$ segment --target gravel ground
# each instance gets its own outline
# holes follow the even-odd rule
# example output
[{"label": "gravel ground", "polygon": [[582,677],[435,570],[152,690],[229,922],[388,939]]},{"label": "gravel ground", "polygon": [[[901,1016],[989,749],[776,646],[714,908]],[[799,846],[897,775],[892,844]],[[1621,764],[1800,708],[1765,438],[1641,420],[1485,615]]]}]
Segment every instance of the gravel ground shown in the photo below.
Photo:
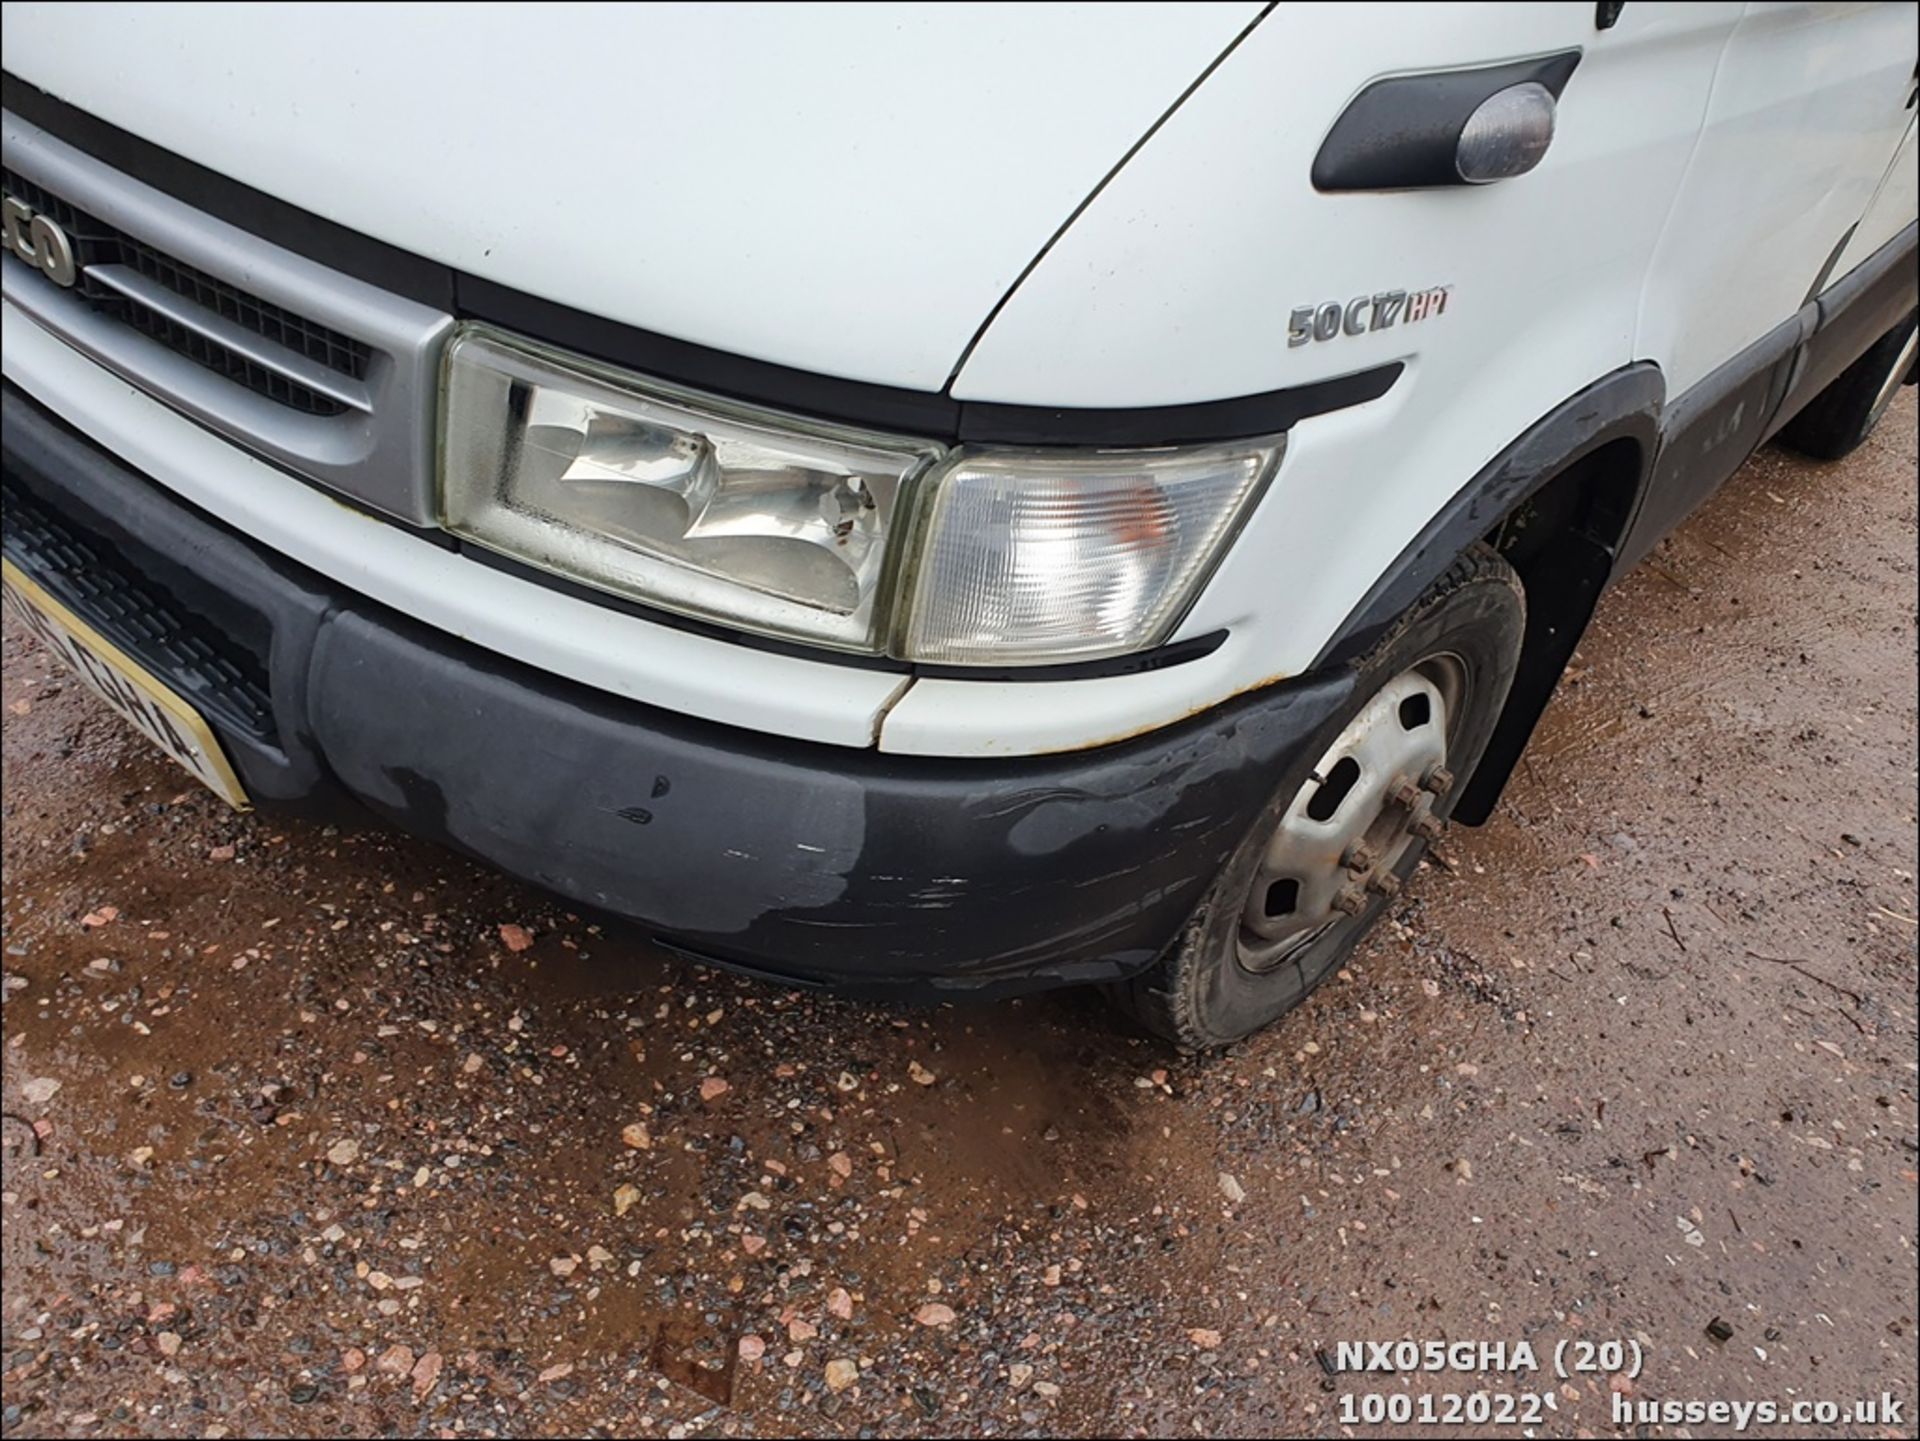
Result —
[{"label": "gravel ground", "polygon": [[1224,1057],[1184,1061],[1129,1033],[1088,995],[907,1012],[782,991],[688,964],[461,859],[397,835],[233,815],[191,788],[9,624],[5,640],[4,1430],[10,1435],[1381,1434],[1341,1414],[1363,1393],[1550,1392],[1536,1435],[1615,1435],[1605,1375],[1333,1376],[1316,1355],[1345,1339],[1527,1341],[1546,1364],[1561,1339],[1637,1341],[1645,1368],[1611,1387],[1635,1399],[1903,1399],[1906,1419],[1822,1434],[1911,1435],[1916,1394],[1916,573],[1914,395],[1908,391],[1866,451],[1836,467],[1765,453],[1609,599],[1494,823],[1450,838],[1378,936],[1299,1013]]}]

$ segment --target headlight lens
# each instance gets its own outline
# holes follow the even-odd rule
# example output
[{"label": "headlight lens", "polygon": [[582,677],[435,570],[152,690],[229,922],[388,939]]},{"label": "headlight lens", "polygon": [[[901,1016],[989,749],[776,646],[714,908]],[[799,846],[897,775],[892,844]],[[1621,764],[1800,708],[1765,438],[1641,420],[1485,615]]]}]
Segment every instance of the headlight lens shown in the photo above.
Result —
[{"label": "headlight lens", "polygon": [[966,449],[802,419],[689,392],[470,325],[448,348],[441,464],[442,521],[450,532],[550,572],[671,610],[762,633],[929,663],[1003,666],[1094,659],[1160,644],[1179,621],[1278,463],[1285,438],[1135,451]]},{"label": "headlight lens", "polygon": [[941,473],[928,501],[904,628],[904,652],[917,660],[954,664],[1018,664],[1091,659],[1148,647],[1163,641],[1185,611],[1279,459],[1281,438],[1264,441],[1146,451],[1077,452],[1011,451],[961,452]]},{"label": "headlight lens", "polygon": [[942,454],[941,446],[778,416],[604,370],[472,328],[454,341],[448,358],[442,488],[443,524],[452,532],[553,572],[695,616],[852,650],[876,651],[883,644],[881,600],[902,486]]}]

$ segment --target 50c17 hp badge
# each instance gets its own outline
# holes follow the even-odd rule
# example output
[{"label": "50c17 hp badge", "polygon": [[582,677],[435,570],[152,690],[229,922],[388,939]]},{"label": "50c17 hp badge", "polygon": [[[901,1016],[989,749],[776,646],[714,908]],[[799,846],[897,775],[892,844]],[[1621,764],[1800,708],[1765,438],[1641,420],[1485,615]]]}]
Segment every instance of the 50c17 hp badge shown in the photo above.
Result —
[{"label": "50c17 hp badge", "polygon": [[1442,286],[1416,291],[1397,290],[1356,297],[1346,302],[1331,301],[1315,306],[1297,307],[1291,312],[1288,329],[1288,348],[1388,329],[1401,322],[1411,324],[1444,313],[1452,286]]}]

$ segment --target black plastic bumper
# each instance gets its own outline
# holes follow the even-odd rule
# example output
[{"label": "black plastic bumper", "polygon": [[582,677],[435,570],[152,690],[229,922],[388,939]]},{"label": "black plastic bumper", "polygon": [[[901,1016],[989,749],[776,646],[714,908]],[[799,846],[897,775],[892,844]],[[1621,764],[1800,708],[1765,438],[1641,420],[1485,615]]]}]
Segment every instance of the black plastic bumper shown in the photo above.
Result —
[{"label": "black plastic bumper", "polygon": [[914,758],[780,739],[626,701],[501,658],[421,625],[256,545],[120,463],[9,385],[3,397],[6,556],[206,712],[256,803],[330,810],[347,794],[406,829],[453,845],[574,901],[635,920],[674,946],[756,973],[853,989],[1014,990],[1116,978],[1145,966],[1170,941],[1271,790],[1286,761],[1344,699],[1345,678],[1272,687],[1141,739],[1070,755],[995,761]]}]

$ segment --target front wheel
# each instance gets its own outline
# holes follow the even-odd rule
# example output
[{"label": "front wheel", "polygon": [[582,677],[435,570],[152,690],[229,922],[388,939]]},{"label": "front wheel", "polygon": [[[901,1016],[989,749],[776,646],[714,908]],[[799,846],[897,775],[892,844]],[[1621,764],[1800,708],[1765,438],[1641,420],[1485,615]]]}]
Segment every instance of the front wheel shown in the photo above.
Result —
[{"label": "front wheel", "polygon": [[1487,744],[1514,674],[1525,625],[1524,591],[1512,569],[1492,548],[1476,544],[1420,599],[1373,652],[1357,663],[1354,696],[1303,751],[1176,941],[1149,970],[1116,990],[1116,999],[1150,1029],[1189,1051],[1221,1046],[1250,1034],[1296,1006],[1350,952],[1413,871]]}]

